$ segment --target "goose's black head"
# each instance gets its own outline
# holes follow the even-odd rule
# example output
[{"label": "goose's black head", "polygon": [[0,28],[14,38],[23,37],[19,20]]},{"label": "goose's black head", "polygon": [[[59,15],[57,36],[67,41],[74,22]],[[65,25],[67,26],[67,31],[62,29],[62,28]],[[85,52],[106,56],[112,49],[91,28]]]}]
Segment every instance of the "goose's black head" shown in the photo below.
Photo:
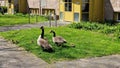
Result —
[{"label": "goose's black head", "polygon": [[53,29],[52,31],[51,29],[50,33],[54,33]]},{"label": "goose's black head", "polygon": [[44,29],[44,26],[41,26],[40,29]]},{"label": "goose's black head", "polygon": [[53,37],[57,36],[56,35],[55,31],[51,30],[50,33],[53,33]]}]

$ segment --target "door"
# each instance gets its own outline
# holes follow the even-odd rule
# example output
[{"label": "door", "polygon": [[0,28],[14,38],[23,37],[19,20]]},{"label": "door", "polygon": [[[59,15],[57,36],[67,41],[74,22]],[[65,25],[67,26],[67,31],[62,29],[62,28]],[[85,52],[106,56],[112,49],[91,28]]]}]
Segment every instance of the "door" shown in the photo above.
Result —
[{"label": "door", "polygon": [[89,0],[82,0],[82,20],[84,21],[88,21],[89,19]]},{"label": "door", "polygon": [[72,0],[65,0],[64,3],[64,12],[65,10],[64,15],[64,20],[67,21],[73,21],[73,12],[72,8],[74,7],[72,7],[73,3],[72,5]]},{"label": "door", "polygon": [[63,16],[64,18],[63,12],[60,12],[60,20],[63,21]]},{"label": "door", "polygon": [[80,18],[79,17],[79,13],[74,13],[74,21],[77,22],[78,22]]}]

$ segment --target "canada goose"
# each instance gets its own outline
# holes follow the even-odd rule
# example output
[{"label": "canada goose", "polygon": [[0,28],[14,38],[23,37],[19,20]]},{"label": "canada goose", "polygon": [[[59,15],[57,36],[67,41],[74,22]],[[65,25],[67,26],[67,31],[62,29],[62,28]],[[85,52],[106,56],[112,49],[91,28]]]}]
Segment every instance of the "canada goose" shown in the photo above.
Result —
[{"label": "canada goose", "polygon": [[52,37],[53,42],[59,46],[63,45],[61,44],[67,43],[65,39],[60,36],[56,36],[56,35],[55,31],[51,30],[50,33],[53,33],[53,39]]},{"label": "canada goose", "polygon": [[44,39],[44,27],[42,25],[40,28],[42,31],[41,36],[40,34],[37,40],[37,44],[42,47],[44,51],[52,52],[53,51],[52,46],[48,43],[47,39]]}]

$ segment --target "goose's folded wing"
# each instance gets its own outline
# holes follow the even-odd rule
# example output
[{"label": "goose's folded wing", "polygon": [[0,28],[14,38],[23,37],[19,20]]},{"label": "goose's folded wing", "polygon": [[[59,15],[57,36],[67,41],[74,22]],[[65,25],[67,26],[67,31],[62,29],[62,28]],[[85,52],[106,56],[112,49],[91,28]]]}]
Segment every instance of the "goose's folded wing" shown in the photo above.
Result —
[{"label": "goose's folded wing", "polygon": [[57,42],[62,42],[66,41],[63,37],[57,36],[58,37],[54,37],[54,40]]},{"label": "goose's folded wing", "polygon": [[39,42],[42,47],[47,48],[51,48],[52,47],[48,42],[46,39],[40,39]]}]

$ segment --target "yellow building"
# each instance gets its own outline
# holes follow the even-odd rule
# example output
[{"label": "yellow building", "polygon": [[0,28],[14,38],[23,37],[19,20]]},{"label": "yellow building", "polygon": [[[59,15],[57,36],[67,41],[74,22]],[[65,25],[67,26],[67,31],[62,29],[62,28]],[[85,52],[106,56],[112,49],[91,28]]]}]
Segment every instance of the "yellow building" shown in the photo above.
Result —
[{"label": "yellow building", "polygon": [[99,21],[97,22],[106,21],[120,21],[120,0],[59,0],[60,6],[59,5],[60,9],[60,20],[67,21],[73,21],[71,22],[76,21]]},{"label": "yellow building", "polygon": [[[30,10],[30,12],[35,14],[36,12],[38,15],[39,7],[38,6],[36,8],[36,3],[37,1],[37,5],[38,5],[39,1],[38,3],[39,0],[7,0],[8,2],[8,12],[9,14],[20,13],[28,13]],[[32,3],[35,2],[34,4]],[[31,6],[32,6],[32,7],[31,8]]]},{"label": "yellow building", "polygon": [[[29,9],[28,2],[30,0],[7,0],[8,2],[8,12],[9,14],[20,13],[28,13]],[[35,0],[33,0],[33,1],[34,1]]]},{"label": "yellow building", "polygon": [[8,8],[8,14],[14,14],[14,0],[7,0]]},{"label": "yellow building", "polygon": [[8,8],[8,12],[7,10],[8,14],[13,14],[17,12],[18,12],[19,7],[18,6],[18,2],[19,4],[18,0],[5,0]]},{"label": "yellow building", "polygon": [[30,11],[33,15],[34,14],[49,15],[49,13],[56,13],[58,16],[59,14],[60,20],[65,21],[73,21],[71,22],[76,21],[101,21],[99,22],[108,20],[113,21],[111,20],[120,21],[120,0],[51,0],[53,1],[49,0],[7,0],[9,4],[7,5],[9,5],[8,9],[8,13],[11,13],[12,14],[16,12],[23,13],[28,13],[30,9]]},{"label": "yellow building", "polygon": [[[49,0],[8,0],[9,6],[8,11],[9,9],[8,13],[15,13],[15,12],[22,13],[29,13],[29,12],[34,15],[37,14],[45,15],[49,15],[51,13],[56,13],[58,16],[59,12],[59,0],[51,0],[53,1]],[[14,12],[11,12],[11,10],[14,11]]]},{"label": "yellow building", "polygon": [[103,5],[104,4],[103,0],[60,0],[60,20],[67,21],[73,21],[71,22],[76,21],[82,21],[80,20],[87,21],[103,21],[104,19],[104,12],[103,14],[104,10]]}]

